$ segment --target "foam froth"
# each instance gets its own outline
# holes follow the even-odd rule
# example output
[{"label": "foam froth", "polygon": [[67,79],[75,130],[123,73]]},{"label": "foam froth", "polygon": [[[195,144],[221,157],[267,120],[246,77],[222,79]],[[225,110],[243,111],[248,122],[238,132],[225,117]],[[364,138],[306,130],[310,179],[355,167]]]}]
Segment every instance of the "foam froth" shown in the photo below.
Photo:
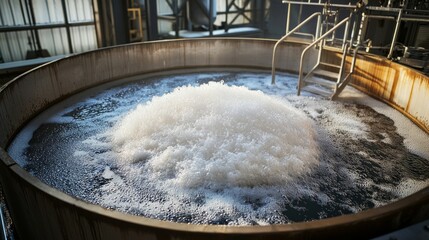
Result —
[{"label": "foam froth", "polygon": [[318,149],[312,120],[284,101],[264,94],[259,91],[252,91],[244,87],[230,86],[220,83],[211,82],[195,87],[189,86],[179,88],[168,94],[152,99],[149,103],[140,105],[124,117],[115,127],[113,138],[114,146],[118,146],[119,160],[131,164],[147,163],[153,178],[161,178],[177,186],[186,187],[204,187],[221,188],[226,186],[239,187],[285,184],[294,177],[309,172],[312,165],[318,163]]},{"label": "foam froth", "polygon": [[[428,135],[419,129],[401,114],[350,87],[346,87],[338,102],[327,100],[306,92],[296,97],[297,78],[293,75],[280,74],[276,85],[271,85],[270,73],[240,72],[214,72],[210,73],[191,73],[147,78],[134,82],[118,82],[116,87],[103,86],[75,96],[40,114],[20,133],[9,147],[8,152],[20,165],[47,184],[75,197],[100,206],[140,216],[183,223],[227,225],[255,225],[278,224],[307,221],[353,213],[387,204],[411,194],[427,186],[429,182]],[[226,83],[212,83],[223,79]]]}]

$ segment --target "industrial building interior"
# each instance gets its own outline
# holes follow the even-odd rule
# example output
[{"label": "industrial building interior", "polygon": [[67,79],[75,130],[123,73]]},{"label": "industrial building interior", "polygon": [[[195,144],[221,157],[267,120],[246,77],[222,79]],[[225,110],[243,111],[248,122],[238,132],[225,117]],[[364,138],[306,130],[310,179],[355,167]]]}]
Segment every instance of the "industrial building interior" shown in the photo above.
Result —
[{"label": "industrial building interior", "polygon": [[[289,12],[290,26],[294,26],[314,11],[319,11],[318,6],[286,4],[279,0],[273,1],[214,1],[202,3],[198,1],[141,1],[79,0],[75,1],[59,0],[32,1],[24,0],[16,1],[6,0],[1,2],[0,19],[0,74],[3,83],[19,73],[41,63],[68,55],[116,45],[165,39],[209,37],[249,37],[278,39],[285,34],[286,17]],[[427,12],[429,8],[427,0],[395,1],[369,1],[365,6],[371,7],[365,9],[366,14],[377,16],[369,19],[363,39],[372,41],[368,51],[385,56],[393,60],[428,73],[429,26]],[[355,6],[357,2],[341,1],[327,1],[331,4],[341,4]],[[356,31],[348,34],[356,34],[361,20],[356,18],[353,22]],[[380,10],[376,7],[387,7],[393,10]],[[345,13],[339,13],[336,18],[343,18]],[[398,9],[402,9],[401,15],[398,19]],[[393,52],[389,51],[393,43]],[[288,13],[288,5],[291,9]],[[302,32],[306,32],[305,27]]]},{"label": "industrial building interior", "polygon": [[[313,69],[307,72],[301,68],[291,71],[299,76],[298,95],[303,91],[313,92],[334,100],[351,80],[357,55],[376,56],[409,68],[424,76],[429,76],[429,0],[321,0],[317,1],[269,0],[120,0],[0,0],[0,86],[5,86],[15,78],[27,71],[41,65],[67,57],[98,50],[112,48],[116,46],[183,39],[228,38],[269,39],[274,43],[269,54],[273,54],[272,63],[272,84],[276,82],[275,76],[277,48],[288,41],[301,42],[310,46],[321,44],[318,63]],[[404,228],[393,236],[378,236],[377,240],[390,239],[425,239],[429,234],[428,215],[420,225]],[[306,82],[311,74],[339,80],[334,92],[327,92],[301,84]],[[338,67],[331,65],[323,67],[319,65],[323,49],[330,49],[338,52],[341,60],[339,73],[332,73],[327,70]],[[2,231],[0,239],[21,239],[7,221],[3,219],[7,211],[3,194],[0,192]],[[352,59],[349,64],[344,64],[347,58]],[[423,126],[428,127],[428,123],[421,120]],[[315,83],[323,86],[323,81]]]}]

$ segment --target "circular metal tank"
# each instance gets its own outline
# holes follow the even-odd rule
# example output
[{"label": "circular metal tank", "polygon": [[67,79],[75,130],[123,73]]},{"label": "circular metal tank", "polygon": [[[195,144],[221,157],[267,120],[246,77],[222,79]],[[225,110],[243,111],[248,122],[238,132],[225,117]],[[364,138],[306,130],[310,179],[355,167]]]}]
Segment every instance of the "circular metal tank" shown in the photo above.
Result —
[{"label": "circular metal tank", "polygon": [[[429,218],[429,191],[428,187],[410,196],[385,206],[352,214],[308,222],[278,225],[260,226],[220,226],[183,224],[144,218],[106,209],[77,199],[46,185],[21,168],[4,150],[14,136],[26,122],[48,107],[63,99],[83,90],[120,79],[137,79],[143,75],[156,74],[180,70],[216,68],[241,68],[263,70],[271,70],[272,51],[275,41],[256,39],[201,39],[197,40],[186,40],[164,41],[127,45],[98,50],[68,57],[31,70],[0,88],[0,178],[5,198],[19,238],[24,239],[199,239],[329,239],[337,238],[360,239],[375,237]],[[405,114],[425,131],[429,133],[429,108],[423,104],[429,102],[429,78],[415,71],[378,56],[366,55],[359,55],[352,83],[355,87],[387,103]],[[282,45],[279,51],[278,71],[294,72],[298,70],[299,57],[305,45],[301,43],[292,41]],[[339,57],[341,53],[329,52],[326,62]],[[308,61],[315,61],[317,53],[313,52],[309,56]]]}]

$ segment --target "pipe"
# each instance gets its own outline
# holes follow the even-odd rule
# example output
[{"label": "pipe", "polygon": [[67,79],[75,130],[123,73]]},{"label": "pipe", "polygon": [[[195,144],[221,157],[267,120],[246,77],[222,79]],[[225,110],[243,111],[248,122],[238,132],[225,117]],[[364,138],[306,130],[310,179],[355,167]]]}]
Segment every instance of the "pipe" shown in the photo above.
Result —
[{"label": "pipe", "polygon": [[[301,32],[296,32],[293,34],[297,35],[301,35],[304,36],[311,37],[312,41],[314,41],[317,37],[313,34]],[[316,31],[317,33],[317,30]]]},{"label": "pipe", "polygon": [[[316,6],[325,7],[326,5],[325,3],[321,3],[303,2],[293,1],[283,0],[283,3],[294,4],[301,5],[305,5]],[[330,7],[343,8],[354,9],[357,7],[347,4],[329,4]]]},{"label": "pipe", "polygon": [[0,27],[0,32],[6,32],[23,31],[38,30],[43,29],[60,28],[64,28],[68,26],[72,27],[85,26],[90,26],[94,24],[94,22],[90,21],[86,21],[84,22],[79,22],[66,24],[64,23],[44,24],[38,24],[37,26],[27,25],[20,25],[8,27]]},{"label": "pipe", "polygon": [[402,20],[400,21],[407,21],[422,22],[429,22],[429,19],[415,18],[410,18],[404,17],[400,19]]},{"label": "pipe", "polygon": [[387,16],[373,15],[366,15],[365,14],[366,18],[377,19],[382,19],[395,20],[395,17],[391,16]]},{"label": "pipe", "polygon": [[370,10],[379,11],[394,12],[399,12],[403,10],[399,8],[397,8],[383,7],[371,6],[367,6],[366,9]]},{"label": "pipe", "polygon": [[[371,10],[378,11],[395,12],[399,12],[403,10],[400,8],[383,7],[371,6],[367,6],[366,9]],[[323,7],[327,4],[323,3],[304,2],[294,1],[284,0],[281,2],[291,4],[303,5],[318,6]],[[330,7],[341,8],[356,9],[357,7],[352,5],[346,4],[329,4]]]},{"label": "pipe", "polygon": [[[429,19],[427,18],[420,18],[406,17],[410,15],[405,15],[405,17],[403,17],[399,20],[402,21],[407,21],[424,22],[429,22]],[[395,20],[395,17],[391,16],[387,16],[373,15],[366,15],[367,18],[376,19],[380,19]]]}]

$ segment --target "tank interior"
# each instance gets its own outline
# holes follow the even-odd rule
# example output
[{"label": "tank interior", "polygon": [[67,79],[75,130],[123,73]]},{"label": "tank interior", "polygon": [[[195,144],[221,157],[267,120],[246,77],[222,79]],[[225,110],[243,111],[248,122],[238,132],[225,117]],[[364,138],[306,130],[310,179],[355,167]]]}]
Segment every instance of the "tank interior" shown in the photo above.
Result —
[{"label": "tank interior", "polygon": [[267,1],[163,0],[153,1],[69,0],[31,1],[1,1],[0,6],[0,124],[2,131],[0,138],[0,214],[2,239],[261,239],[338,239],[425,239],[429,237],[429,148],[429,76],[429,6],[427,1],[350,2],[342,1]]}]

